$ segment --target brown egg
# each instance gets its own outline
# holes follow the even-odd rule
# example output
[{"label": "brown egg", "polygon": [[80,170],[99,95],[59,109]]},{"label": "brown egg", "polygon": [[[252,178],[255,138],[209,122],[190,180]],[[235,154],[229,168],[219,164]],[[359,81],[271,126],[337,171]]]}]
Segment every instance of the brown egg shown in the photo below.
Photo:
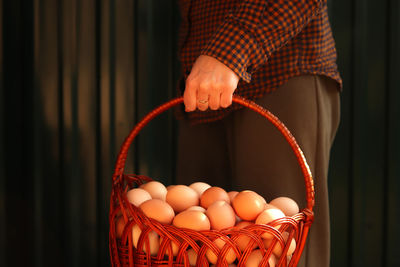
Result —
[{"label": "brown egg", "polygon": [[288,197],[279,197],[274,199],[268,204],[270,204],[277,207],[278,208],[287,216],[292,216],[298,213],[299,213],[299,208],[296,202],[292,199]]},{"label": "brown egg", "polygon": [[123,216],[118,216],[115,221],[115,228],[116,236],[117,238],[121,238],[126,224]]},{"label": "brown egg", "polygon": [[266,203],[265,202],[264,210],[273,208],[277,209],[278,208],[270,204]]},{"label": "brown egg", "polygon": [[232,205],[236,213],[240,218],[244,220],[251,221],[257,218],[257,217],[264,209],[265,204],[258,194],[253,191],[247,190],[238,193],[234,199]]},{"label": "brown egg", "polygon": [[[154,256],[158,254],[159,248],[159,235],[154,231],[150,231],[147,236],[147,237],[149,241],[150,254]],[[132,238],[133,244],[136,249],[138,249],[138,242],[142,231],[138,225],[137,224],[132,227]],[[144,252],[147,252],[146,240],[144,240],[143,243],[143,247],[142,247]]]},{"label": "brown egg", "polygon": [[197,192],[199,196],[200,197],[203,193],[206,190],[211,187],[210,185],[204,182],[195,182],[188,186]]},{"label": "brown egg", "polygon": [[[274,255],[279,258],[281,255],[283,251],[283,248],[279,241],[277,241],[274,246],[273,251]],[[287,250],[287,255],[292,255],[294,252],[296,248],[296,243],[294,238],[292,238],[290,243],[288,251]],[[263,239],[264,244],[266,248],[270,248],[269,247],[274,239],[275,238],[269,237],[271,238],[267,238]],[[282,236],[285,242],[285,245],[288,241],[289,234],[288,232],[284,232],[283,231]]]},{"label": "brown egg", "polygon": [[168,191],[176,185],[170,185],[166,187],[167,191]]},{"label": "brown egg", "polygon": [[129,202],[137,207],[138,207],[144,202],[150,199],[152,199],[151,195],[145,190],[141,188],[136,188],[129,190],[126,195]]},{"label": "brown egg", "polygon": [[232,203],[234,198],[235,198],[235,196],[240,192],[236,191],[231,191],[227,193],[229,194],[228,195],[230,199],[231,204]]},{"label": "brown egg", "polygon": [[205,213],[206,211],[207,210],[200,206],[192,206],[187,209],[188,210],[197,210]]},{"label": "brown egg", "polygon": [[185,185],[176,185],[167,192],[166,198],[166,202],[171,205],[171,206],[177,214],[178,213],[185,210],[191,206],[195,206],[199,204],[199,198],[198,193],[191,188]]},{"label": "brown egg", "polygon": [[206,209],[213,203],[216,201],[221,200],[225,201],[228,203],[230,203],[229,195],[228,194],[223,188],[217,187],[211,187],[202,193],[200,200],[200,205]]},{"label": "brown egg", "polygon": [[[233,263],[236,259],[237,258],[235,253],[233,249],[231,248],[229,248],[226,254],[225,259],[228,264],[229,264]],[[215,265],[218,259],[217,255],[210,249],[207,249],[206,253],[206,257],[209,262]],[[226,243],[222,238],[218,238],[212,242],[218,247],[219,251],[223,251],[222,250]],[[220,258],[221,256],[223,254],[220,254]]]},{"label": "brown egg", "polygon": [[236,213],[235,212],[236,224],[242,221],[243,221],[239,216],[238,217]]},{"label": "brown egg", "polygon": [[[244,251],[249,245],[250,241],[252,240],[248,235],[244,234],[240,234],[239,236],[235,241],[236,244],[240,250],[240,251]],[[253,223],[248,221],[241,221],[235,225],[235,228],[241,229],[247,227],[245,226],[253,225]],[[252,245],[252,249],[255,249],[257,246],[256,242]]]},{"label": "brown egg", "polygon": [[195,210],[185,210],[175,216],[175,217],[172,224],[177,227],[190,229],[198,231],[206,230],[210,230],[210,222],[208,218],[203,212]]},{"label": "brown egg", "polygon": [[191,248],[187,250],[187,253],[190,266],[196,266],[196,263],[198,255],[196,251],[192,248]]},{"label": "brown egg", "polygon": [[157,181],[151,181],[149,182],[144,184],[139,187],[150,193],[151,197],[154,199],[160,199],[164,201],[167,193],[167,190],[165,186],[161,183]]},{"label": "brown egg", "polygon": [[154,219],[161,223],[167,224],[171,223],[175,215],[173,210],[171,206],[167,203],[159,199],[151,199],[142,203],[139,207],[147,217]]},{"label": "brown egg", "polygon": [[207,209],[206,214],[210,221],[211,225],[211,229],[218,230],[220,230],[234,226],[236,221],[235,213],[232,207],[226,201],[221,200],[217,201],[216,201],[210,205]]},{"label": "brown egg", "polygon": [[[249,256],[245,264],[245,267],[259,267],[264,255],[262,253],[260,249],[255,249],[257,250],[253,250]],[[272,254],[271,254],[268,260],[269,266],[271,267],[275,267],[276,265],[276,259],[274,255]]]},{"label": "brown egg", "polygon": [[242,220],[240,221],[235,224],[235,228],[240,229],[244,228],[255,223],[251,222],[252,221],[246,221]]},{"label": "brown egg", "polygon": [[[255,222],[257,224],[267,224],[275,220],[286,216],[285,215],[281,210],[274,208],[276,209],[270,208],[272,209],[267,209],[260,213]],[[266,232],[262,234],[263,239],[264,238],[271,238],[272,236],[273,235],[267,232]],[[278,228],[280,227],[275,227]]]},{"label": "brown egg", "polygon": [[263,257],[262,253],[260,249],[256,249],[251,252],[245,264],[245,267],[258,267],[260,263],[261,262]]},{"label": "brown egg", "polygon": [[[173,256],[177,256],[179,249],[179,243],[176,242],[172,240],[170,240],[167,242],[171,244],[171,245]],[[167,243],[166,251],[166,255],[169,255],[170,251],[168,246],[169,246]],[[164,239],[163,237],[160,237],[160,248],[161,246],[161,245]]]},{"label": "brown egg", "polygon": [[267,202],[264,197],[257,193],[256,193],[260,199],[265,205]]}]

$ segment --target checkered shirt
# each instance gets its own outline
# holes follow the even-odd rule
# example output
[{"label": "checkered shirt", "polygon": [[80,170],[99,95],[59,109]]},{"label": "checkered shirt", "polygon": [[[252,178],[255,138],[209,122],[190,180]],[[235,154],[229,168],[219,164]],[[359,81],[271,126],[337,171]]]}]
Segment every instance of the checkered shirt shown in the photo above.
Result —
[{"label": "checkered shirt", "polygon": [[[179,38],[179,55],[182,67],[183,79],[187,77],[196,58],[200,55],[206,55],[214,57],[232,69],[241,78],[235,93],[253,101],[269,92],[273,91],[292,77],[304,74],[313,74],[324,75],[336,80],[341,88],[342,83],[336,64],[336,51],[328,16],[326,0],[179,0],[182,17]],[[194,123],[208,122],[220,119],[233,110],[240,108],[236,103],[228,108],[216,110],[196,111],[184,114]]]}]

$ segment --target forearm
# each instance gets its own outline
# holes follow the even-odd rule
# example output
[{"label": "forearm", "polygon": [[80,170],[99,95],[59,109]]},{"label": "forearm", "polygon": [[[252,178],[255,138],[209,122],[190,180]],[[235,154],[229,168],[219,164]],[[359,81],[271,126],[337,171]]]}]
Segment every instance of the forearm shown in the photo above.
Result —
[{"label": "forearm", "polygon": [[326,4],[326,0],[270,0],[266,1],[256,0],[245,0],[228,16],[202,50],[202,54],[214,57],[229,67],[242,79],[249,82],[253,71],[265,64],[272,53],[284,45],[301,31],[320,11],[322,7]]}]

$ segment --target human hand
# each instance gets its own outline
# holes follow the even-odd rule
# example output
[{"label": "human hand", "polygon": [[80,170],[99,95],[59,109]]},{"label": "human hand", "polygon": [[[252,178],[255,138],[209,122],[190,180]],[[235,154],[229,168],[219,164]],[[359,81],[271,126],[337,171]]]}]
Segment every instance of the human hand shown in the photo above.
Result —
[{"label": "human hand", "polygon": [[223,63],[212,57],[204,55],[200,55],[196,60],[186,81],[185,89],[183,98],[184,100],[185,110],[188,112],[193,111],[197,108],[203,111],[207,109],[208,107],[213,110],[217,110],[221,107],[226,108],[232,104],[232,97],[239,81],[238,75]]}]

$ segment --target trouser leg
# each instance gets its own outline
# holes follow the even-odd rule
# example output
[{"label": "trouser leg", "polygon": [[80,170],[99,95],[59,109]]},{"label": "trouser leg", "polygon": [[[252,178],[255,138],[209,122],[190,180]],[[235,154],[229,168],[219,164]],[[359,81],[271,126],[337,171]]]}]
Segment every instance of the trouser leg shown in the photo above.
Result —
[{"label": "trouser leg", "polygon": [[[314,210],[315,214],[315,219],[310,231],[306,247],[302,255],[300,266],[315,267],[329,266],[330,244],[329,216],[327,178],[330,148],[339,122],[339,95],[336,84],[332,81],[324,77],[308,75],[293,78],[274,92],[265,96],[256,102],[268,109],[284,123],[294,136],[304,153],[313,175],[315,186],[316,197]],[[288,196],[296,200],[301,208],[305,208],[305,190],[304,179],[293,152],[287,142],[274,126],[258,114],[248,109],[244,109],[234,113],[231,119],[232,127],[229,134],[231,151],[233,158],[233,187],[239,189],[251,189],[263,195],[268,201],[279,196]]]}]

